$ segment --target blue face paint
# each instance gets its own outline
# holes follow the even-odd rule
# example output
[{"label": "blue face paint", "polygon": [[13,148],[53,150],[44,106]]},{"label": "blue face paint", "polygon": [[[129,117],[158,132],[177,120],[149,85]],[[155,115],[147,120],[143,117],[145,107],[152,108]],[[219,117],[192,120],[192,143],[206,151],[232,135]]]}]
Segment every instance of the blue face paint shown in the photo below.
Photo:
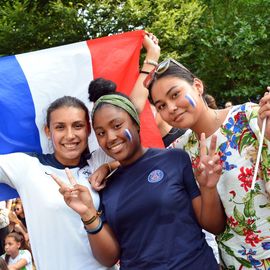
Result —
[{"label": "blue face paint", "polygon": [[126,136],[129,141],[132,141],[132,135],[130,131],[128,131],[130,130],[126,128],[124,131],[124,135]]},{"label": "blue face paint", "polygon": [[194,109],[196,106],[196,102],[193,97],[189,94],[186,94],[185,97],[189,102]]}]

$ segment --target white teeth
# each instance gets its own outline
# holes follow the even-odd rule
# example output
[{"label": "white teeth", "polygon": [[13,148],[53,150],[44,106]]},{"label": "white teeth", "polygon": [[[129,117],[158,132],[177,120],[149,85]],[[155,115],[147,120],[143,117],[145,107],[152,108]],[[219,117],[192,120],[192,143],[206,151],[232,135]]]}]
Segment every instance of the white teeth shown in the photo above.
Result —
[{"label": "white teeth", "polygon": [[69,144],[64,144],[64,148],[65,147],[68,149],[72,149],[76,147],[77,145],[77,143],[71,143]]},{"label": "white teeth", "polygon": [[122,143],[115,145],[110,147],[109,149],[114,152],[119,151],[117,150],[121,149],[122,145]]}]

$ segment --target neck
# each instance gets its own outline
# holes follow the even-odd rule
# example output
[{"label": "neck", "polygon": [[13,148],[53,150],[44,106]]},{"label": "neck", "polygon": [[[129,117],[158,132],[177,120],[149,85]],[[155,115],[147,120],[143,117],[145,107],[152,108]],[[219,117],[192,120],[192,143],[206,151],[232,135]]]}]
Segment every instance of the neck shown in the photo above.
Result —
[{"label": "neck", "polygon": [[123,167],[129,165],[130,165],[135,162],[144,155],[144,154],[147,150],[147,148],[143,148],[142,145],[140,148],[135,151],[137,152],[132,153],[132,155],[127,157],[123,160],[119,161],[119,162]]},{"label": "neck", "polygon": [[16,258],[18,256],[19,252],[19,251],[20,250],[16,251],[16,253],[9,256],[13,259]]},{"label": "neck", "polygon": [[196,134],[199,139],[201,135],[201,133],[205,133],[206,138],[212,135],[215,131],[219,129],[225,119],[226,115],[223,110],[217,110],[211,109],[207,107],[204,107],[202,113],[201,111],[201,115],[195,125],[191,128]]},{"label": "neck", "polygon": [[170,131],[172,127],[166,122],[164,121],[162,121],[158,126],[161,136],[162,137],[166,136]]}]

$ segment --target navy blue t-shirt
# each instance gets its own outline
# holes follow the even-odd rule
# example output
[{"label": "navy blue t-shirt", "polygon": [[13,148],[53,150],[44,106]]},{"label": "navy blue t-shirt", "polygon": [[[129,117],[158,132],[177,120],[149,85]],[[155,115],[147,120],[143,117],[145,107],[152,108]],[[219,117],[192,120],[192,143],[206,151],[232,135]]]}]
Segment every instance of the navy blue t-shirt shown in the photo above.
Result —
[{"label": "navy blue t-shirt", "polygon": [[142,157],[132,164],[118,169],[110,178],[107,185],[102,194],[102,201],[106,220],[113,230],[120,244],[121,250],[121,256],[120,261],[122,270],[137,270],[141,269],[145,270],[190,269],[219,269],[212,250],[207,244],[201,228],[196,219],[192,204],[192,199],[201,195],[193,175],[190,159],[187,153],[179,149],[149,149]]}]

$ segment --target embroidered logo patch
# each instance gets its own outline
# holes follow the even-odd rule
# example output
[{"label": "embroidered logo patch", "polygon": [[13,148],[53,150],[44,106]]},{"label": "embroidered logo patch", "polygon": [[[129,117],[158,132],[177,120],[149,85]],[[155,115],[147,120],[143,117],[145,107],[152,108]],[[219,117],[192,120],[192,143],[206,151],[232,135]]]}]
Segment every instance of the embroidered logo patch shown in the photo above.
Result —
[{"label": "embroidered logo patch", "polygon": [[148,175],[148,182],[152,183],[156,183],[161,181],[164,177],[164,172],[161,170],[158,169],[153,171]]}]

